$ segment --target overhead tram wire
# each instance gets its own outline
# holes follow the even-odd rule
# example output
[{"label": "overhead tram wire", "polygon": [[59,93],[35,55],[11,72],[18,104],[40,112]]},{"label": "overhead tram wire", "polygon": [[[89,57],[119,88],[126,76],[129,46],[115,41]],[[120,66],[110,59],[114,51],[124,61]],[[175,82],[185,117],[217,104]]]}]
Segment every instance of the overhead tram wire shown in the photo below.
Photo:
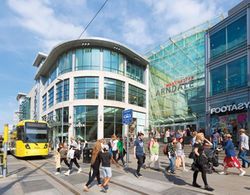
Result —
[{"label": "overhead tram wire", "polygon": [[81,37],[85,32],[89,26],[97,16],[102,9],[103,9],[106,4],[107,4],[108,0],[106,0],[102,5],[100,8],[91,20],[86,26],[78,38],[79,40]]}]

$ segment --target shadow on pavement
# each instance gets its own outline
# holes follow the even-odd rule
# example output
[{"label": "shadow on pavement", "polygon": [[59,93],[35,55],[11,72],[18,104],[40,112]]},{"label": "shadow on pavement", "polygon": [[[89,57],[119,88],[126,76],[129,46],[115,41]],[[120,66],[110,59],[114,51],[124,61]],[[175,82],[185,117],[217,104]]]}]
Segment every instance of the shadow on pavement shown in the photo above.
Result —
[{"label": "shadow on pavement", "polygon": [[250,190],[250,187],[244,187],[245,189]]},{"label": "shadow on pavement", "polygon": [[130,174],[134,175],[136,171],[136,169],[130,167],[126,167],[125,169],[124,167],[124,171],[127,173],[131,173]]},{"label": "shadow on pavement", "polygon": [[172,184],[181,185],[191,185],[187,183],[182,179],[178,176],[170,173],[168,173],[165,171],[163,171],[164,176],[165,176],[168,181],[174,183]]}]

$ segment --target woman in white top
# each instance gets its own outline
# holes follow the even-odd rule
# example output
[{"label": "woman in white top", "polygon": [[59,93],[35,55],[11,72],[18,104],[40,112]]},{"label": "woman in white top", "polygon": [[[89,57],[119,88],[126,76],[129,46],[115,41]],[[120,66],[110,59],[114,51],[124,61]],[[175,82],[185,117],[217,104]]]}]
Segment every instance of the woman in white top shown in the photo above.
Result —
[{"label": "woman in white top", "polygon": [[111,142],[110,140],[111,144],[112,151],[113,157],[113,158],[117,163],[117,159],[118,147],[117,146],[118,140],[115,134],[111,136]]},{"label": "woman in white top", "polygon": [[178,158],[180,162],[181,161],[183,167],[183,171],[187,171],[186,172],[188,171],[185,166],[185,156],[182,143],[183,142],[183,138],[182,137],[177,140],[176,150],[177,156],[177,160]]}]

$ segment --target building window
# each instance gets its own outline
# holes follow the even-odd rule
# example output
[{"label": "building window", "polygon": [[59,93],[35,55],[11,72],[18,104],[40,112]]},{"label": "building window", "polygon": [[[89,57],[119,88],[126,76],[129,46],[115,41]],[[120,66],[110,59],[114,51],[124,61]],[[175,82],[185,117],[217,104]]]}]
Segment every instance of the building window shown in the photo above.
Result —
[{"label": "building window", "polygon": [[247,34],[246,15],[242,17],[229,25],[228,24],[227,31],[227,42],[228,44],[227,49],[230,50],[240,46],[245,43],[246,43],[247,38]]},{"label": "building window", "polygon": [[52,87],[48,92],[48,106],[49,108],[53,106],[54,104],[54,87]]},{"label": "building window", "polygon": [[119,74],[124,75],[124,59],[122,55],[116,52],[107,50],[103,50],[103,67],[105,71],[107,71],[114,72]]},{"label": "building window", "polygon": [[129,103],[132,104],[143,107],[146,107],[146,91],[137,87],[133,86],[134,85],[129,85]]},{"label": "building window", "polygon": [[100,70],[100,59],[101,55],[100,54],[100,49],[96,49],[86,48],[84,49],[77,49],[75,52],[75,59],[76,59],[75,63],[76,70]]},{"label": "building window", "polygon": [[97,77],[76,77],[74,81],[74,98],[77,99],[98,99],[99,82],[99,78]]},{"label": "building window", "polygon": [[70,51],[66,53],[61,56],[58,60],[58,76],[65,73],[72,71],[72,51]]},{"label": "building window", "polygon": [[[69,79],[63,81],[61,81],[56,84],[56,102],[58,103],[60,102],[69,100]],[[63,97],[62,95],[63,93]]]},{"label": "building window", "polygon": [[88,141],[96,140],[97,139],[97,135],[98,117],[98,107],[96,106],[75,106],[74,109],[74,124],[76,137],[78,137]]},{"label": "building window", "polygon": [[109,138],[114,134],[119,135],[117,136],[122,136],[122,128],[123,124],[122,123],[122,113],[123,109],[111,107],[104,107],[104,138]]},{"label": "building window", "polygon": [[121,81],[113,79],[105,78],[104,83],[104,99],[120,101],[124,102],[125,96],[125,86],[124,88],[125,83]]},{"label": "building window", "polygon": [[[69,121],[69,109],[68,107],[64,107],[63,110],[63,121],[64,123],[68,123]],[[62,108],[58,109],[56,109],[56,121],[60,123],[58,124],[60,127],[62,120]]]},{"label": "building window", "polygon": [[42,101],[43,111],[46,111],[47,107],[47,93],[42,97]]},{"label": "building window", "polygon": [[144,81],[144,77],[145,67],[138,65],[136,65],[136,64],[129,61],[128,61],[127,65],[127,69],[126,73],[128,77],[139,82],[144,83],[145,79]]},{"label": "building window", "polygon": [[226,65],[222,65],[224,66],[221,66],[212,70],[211,71],[211,95],[213,95],[227,91],[226,90]]},{"label": "building window", "polygon": [[238,59],[229,63],[228,64],[228,90],[236,89],[240,87],[247,86],[247,58],[246,56],[242,58],[240,58]]},{"label": "building window", "polygon": [[57,67],[53,68],[49,75],[49,83],[51,83],[56,79],[57,75],[57,68],[55,68]]},{"label": "building window", "polygon": [[211,95],[213,95],[227,91],[233,90],[242,87],[247,86],[247,57],[245,56],[241,58],[240,58],[216,68],[211,70],[210,76],[211,80],[210,87],[211,91]]},{"label": "building window", "polygon": [[247,28],[246,15],[244,15],[244,16],[233,22],[226,27],[211,35],[210,38],[210,58],[213,59],[220,56],[225,53],[230,51],[243,45],[246,44],[247,36]]},{"label": "building window", "polygon": [[224,28],[212,35],[211,34],[210,41],[210,46],[211,58],[214,58],[225,53],[226,51],[226,29]]}]

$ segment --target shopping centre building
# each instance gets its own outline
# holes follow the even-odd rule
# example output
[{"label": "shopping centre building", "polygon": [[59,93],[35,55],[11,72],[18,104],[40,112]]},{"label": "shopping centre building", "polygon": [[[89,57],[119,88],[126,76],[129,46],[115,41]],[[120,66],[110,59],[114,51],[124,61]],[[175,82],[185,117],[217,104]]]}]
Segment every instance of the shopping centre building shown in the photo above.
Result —
[{"label": "shopping centre building", "polygon": [[245,0],[227,12],[229,16],[208,30],[206,37],[206,111],[207,129],[211,131],[216,128],[223,130],[225,129],[234,135],[235,142],[237,139],[237,130],[241,128],[249,129],[250,114],[249,110],[250,104],[250,93],[249,89],[250,83],[250,69],[249,58],[250,52],[249,48],[250,44],[250,0]]},{"label": "shopping centre building", "polygon": [[22,103],[20,107],[29,105],[32,109],[29,116],[33,119],[42,119],[48,121],[52,129],[52,134],[53,140],[57,138],[66,140],[71,136],[79,137],[86,140],[95,140],[98,138],[110,138],[112,134],[124,135],[124,127],[122,123],[122,111],[128,109],[133,109],[133,122],[131,129],[138,131],[143,131],[148,125],[148,112],[147,97],[148,92],[147,87],[148,61],[138,54],[120,43],[110,40],[98,38],[86,38],[84,39],[74,40],[63,43],[53,48],[49,55],[38,53],[33,65],[38,68],[35,77],[36,85]]},{"label": "shopping centre building", "polygon": [[150,63],[149,70],[149,86],[150,90],[149,97],[149,115],[150,125],[159,129],[169,128],[173,130],[189,128],[193,130],[201,128],[205,128],[205,34],[207,29],[222,19],[221,17],[212,20],[200,25],[169,39],[169,40],[156,48],[148,52],[146,55]]}]

